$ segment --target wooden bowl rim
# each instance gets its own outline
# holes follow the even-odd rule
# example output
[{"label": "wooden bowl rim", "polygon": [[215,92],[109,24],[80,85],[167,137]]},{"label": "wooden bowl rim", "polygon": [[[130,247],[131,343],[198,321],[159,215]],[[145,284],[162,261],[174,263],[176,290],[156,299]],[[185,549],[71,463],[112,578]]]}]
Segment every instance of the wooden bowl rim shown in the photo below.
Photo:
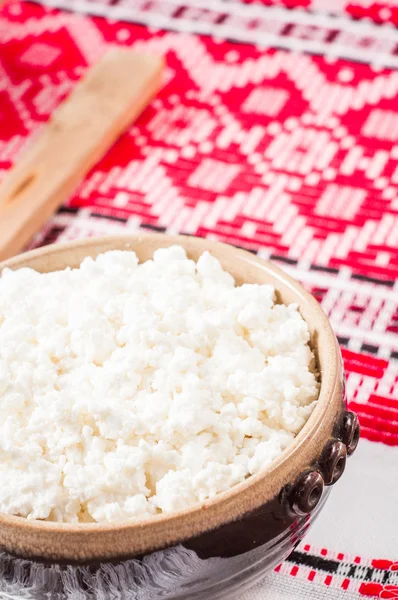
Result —
[{"label": "wooden bowl rim", "polygon": [[[317,329],[321,329],[330,354],[328,363],[322,373],[319,398],[315,409],[302,429],[287,449],[264,470],[211,499],[187,509],[167,514],[160,514],[141,521],[132,521],[113,523],[93,523],[71,524],[37,520],[0,513],[0,527],[6,525],[12,529],[29,529],[38,533],[45,531],[65,535],[69,533],[91,537],[106,532],[110,534],[128,530],[129,534],[146,535],[151,531],[150,535],[156,537],[156,529],[165,524],[168,531],[177,531],[183,523],[195,536],[210,528],[203,525],[203,513],[208,514],[209,519],[213,508],[217,508],[215,518],[210,521],[212,528],[239,518],[243,514],[239,508],[239,500],[260,485],[262,493],[253,493],[253,499],[250,503],[250,510],[254,510],[269,500],[273,499],[280,491],[280,482],[283,478],[283,469],[293,462],[300,463],[300,453],[305,447],[306,441],[312,438],[325,421],[331,422],[336,411],[336,403],[332,402],[342,370],[339,347],[328,319],[316,299],[295,280],[276,266],[243,249],[202,238],[182,235],[171,236],[162,233],[150,233],[95,237],[59,244],[54,244],[24,253],[0,263],[0,272],[7,267],[13,269],[27,267],[38,260],[43,260],[56,254],[68,253],[72,250],[96,254],[112,249],[133,249],[136,244],[143,241],[158,245],[165,241],[169,245],[178,244],[187,248],[193,247],[197,250],[221,251],[233,255],[247,263],[263,269],[277,281],[288,286],[300,302],[307,302],[314,315],[314,323]],[[264,494],[264,483],[269,480],[268,493]],[[195,525],[197,518],[201,523]],[[171,535],[178,540],[178,535]]]}]

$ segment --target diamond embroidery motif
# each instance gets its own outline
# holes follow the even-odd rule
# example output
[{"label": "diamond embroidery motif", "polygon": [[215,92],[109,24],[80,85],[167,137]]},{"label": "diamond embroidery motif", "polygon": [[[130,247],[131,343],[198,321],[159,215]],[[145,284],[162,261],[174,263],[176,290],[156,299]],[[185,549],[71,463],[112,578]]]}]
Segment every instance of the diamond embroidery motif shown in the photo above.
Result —
[{"label": "diamond embroidery motif", "polygon": [[60,49],[55,47],[48,44],[36,42],[27,48],[27,50],[22,54],[20,58],[21,62],[35,66],[39,66],[44,67],[49,66],[59,57],[61,53]]}]

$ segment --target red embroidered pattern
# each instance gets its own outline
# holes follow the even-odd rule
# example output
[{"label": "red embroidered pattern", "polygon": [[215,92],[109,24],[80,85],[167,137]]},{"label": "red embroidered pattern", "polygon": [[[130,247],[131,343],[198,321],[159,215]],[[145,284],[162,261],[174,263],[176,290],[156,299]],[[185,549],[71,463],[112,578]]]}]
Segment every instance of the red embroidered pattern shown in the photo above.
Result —
[{"label": "red embroidered pattern", "polygon": [[[112,44],[134,46],[137,50],[164,54],[167,60],[164,87],[148,109],[90,173],[67,204],[32,242],[33,246],[85,236],[137,231],[141,228],[206,236],[240,245],[274,261],[299,280],[318,298],[332,323],[343,350],[349,405],[359,414],[363,438],[398,447],[398,227],[398,72],[389,67],[398,66],[396,34],[393,29],[341,18],[346,12],[356,17],[370,16],[374,21],[396,22],[398,9],[391,4],[335,2],[339,18],[326,18],[321,0],[283,3],[295,7],[299,4],[312,11],[261,12],[252,22],[234,2],[213,2],[204,10],[204,0],[190,0],[180,6],[175,2],[68,0],[68,7],[87,11],[102,4],[106,15],[116,15],[115,8],[126,7],[126,22],[54,11],[29,3],[9,2],[0,14],[0,178],[8,170],[31,133],[37,130],[86,70]],[[305,544],[278,569],[280,574],[370,597],[397,598],[397,563],[384,559],[369,561]],[[315,24],[307,23],[308,15],[316,15]],[[262,6],[248,1],[246,8]]]}]

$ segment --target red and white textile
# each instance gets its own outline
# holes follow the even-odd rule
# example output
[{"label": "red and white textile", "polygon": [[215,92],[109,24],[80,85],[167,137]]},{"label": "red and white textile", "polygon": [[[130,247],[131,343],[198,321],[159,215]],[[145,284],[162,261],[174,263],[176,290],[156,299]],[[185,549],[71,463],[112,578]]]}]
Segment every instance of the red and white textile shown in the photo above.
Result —
[{"label": "red and white textile", "polygon": [[243,596],[241,600],[348,600],[356,598],[398,598],[398,70],[398,3],[391,2],[306,0],[277,2],[212,0],[47,0],[47,6],[11,0],[0,12],[0,180],[13,163],[30,134],[38,129],[85,71],[112,43],[166,56],[167,66],[163,88],[153,103],[86,178],[68,202],[33,241],[34,246],[86,236],[151,229],[205,236],[243,246],[280,265],[315,294],[331,320],[343,350],[348,380],[348,399],[361,420],[362,440],[317,523],[302,544],[270,577]]}]

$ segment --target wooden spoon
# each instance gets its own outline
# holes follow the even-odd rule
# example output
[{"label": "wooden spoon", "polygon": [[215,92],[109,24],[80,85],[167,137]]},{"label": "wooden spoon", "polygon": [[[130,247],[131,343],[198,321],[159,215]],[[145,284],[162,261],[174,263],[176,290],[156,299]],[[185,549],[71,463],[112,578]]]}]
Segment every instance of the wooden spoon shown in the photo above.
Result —
[{"label": "wooden spoon", "polygon": [[70,195],[77,184],[108,149],[133,120],[137,118],[160,88],[163,59],[159,57],[142,55],[126,49],[113,48],[95,66],[90,69],[68,98],[61,104],[39,133],[31,142],[13,168],[8,172],[0,190],[0,260],[6,259],[19,251],[45,223],[53,213]]}]

